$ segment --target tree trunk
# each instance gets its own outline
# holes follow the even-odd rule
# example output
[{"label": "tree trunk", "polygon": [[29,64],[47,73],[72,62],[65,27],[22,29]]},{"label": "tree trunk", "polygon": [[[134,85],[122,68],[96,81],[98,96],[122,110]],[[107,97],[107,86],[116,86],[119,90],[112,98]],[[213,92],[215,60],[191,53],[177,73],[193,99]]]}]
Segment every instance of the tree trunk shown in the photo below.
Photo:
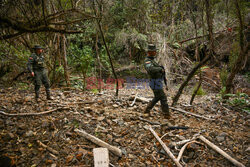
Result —
[{"label": "tree trunk", "polygon": [[244,28],[242,16],[238,0],[234,0],[235,4],[236,11],[236,15],[238,19],[239,23],[239,32],[240,54],[239,54],[237,59],[231,71],[231,72],[228,77],[226,83],[226,89],[225,94],[226,94],[230,93],[233,86],[233,81],[235,76],[241,69],[244,63],[244,61],[247,57],[247,53],[249,48],[249,44],[245,45],[243,32],[243,28]]},{"label": "tree trunk", "polygon": [[181,95],[183,90],[185,87],[195,74],[196,71],[201,67],[211,58],[210,55],[206,55],[206,56],[200,63],[195,66],[189,74],[184,82],[183,82],[174,98],[173,99],[172,106],[175,106],[177,102],[179,99],[180,95]]},{"label": "tree trunk", "polygon": [[196,71],[206,63],[210,60],[214,52],[213,50],[214,48],[213,31],[212,18],[210,17],[211,15],[211,9],[209,0],[205,0],[206,10],[207,20],[209,36],[208,35],[209,43],[209,52],[201,62],[194,67],[180,87],[177,93],[173,99],[172,106],[175,106],[179,98],[182,93],[182,92],[185,87],[195,74]]},{"label": "tree trunk", "polygon": [[195,89],[190,101],[190,105],[192,105],[193,102],[195,97],[197,94],[197,93],[201,86],[202,82],[202,71],[200,71],[200,75],[199,82],[196,89]]},{"label": "tree trunk", "polygon": [[[102,80],[102,77],[101,64],[99,52],[98,41],[98,34],[96,31],[96,42],[95,43],[96,55],[98,63],[99,66],[97,71],[99,72],[99,79]],[[98,89],[99,91],[100,93],[102,91],[102,87],[100,85]],[[101,83],[98,84],[101,85]]]},{"label": "tree trunk", "polygon": [[[113,63],[112,61],[110,52],[108,47],[106,43],[106,42],[102,28],[100,21],[101,20],[97,20],[97,24],[99,28],[100,33],[105,47],[107,53],[109,58],[110,63],[112,70],[112,72],[115,78],[116,82],[116,92],[115,96],[118,96],[119,87],[118,80],[116,73],[114,69]],[[95,6],[95,0],[93,2],[93,6],[96,17],[97,15],[97,10]],[[99,17],[101,17],[100,15]]]},{"label": "tree trunk", "polygon": [[68,71],[67,59],[66,44],[66,39],[64,34],[63,34],[61,39],[62,41],[62,46],[63,58],[62,56],[63,60],[64,74],[65,80],[68,87],[70,86],[69,76]]}]

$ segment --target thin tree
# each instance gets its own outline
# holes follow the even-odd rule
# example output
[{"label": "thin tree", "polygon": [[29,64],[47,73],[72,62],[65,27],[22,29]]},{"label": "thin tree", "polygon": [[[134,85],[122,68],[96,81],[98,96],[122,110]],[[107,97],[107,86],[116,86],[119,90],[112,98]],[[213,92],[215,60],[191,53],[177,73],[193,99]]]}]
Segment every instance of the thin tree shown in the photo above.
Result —
[{"label": "thin tree", "polygon": [[213,24],[211,16],[211,7],[210,2],[209,0],[205,0],[206,12],[207,19],[207,23],[209,35],[208,34],[209,44],[209,50],[208,54],[206,54],[205,58],[200,61],[192,70],[187,77],[180,87],[178,91],[174,97],[173,99],[172,106],[175,106],[178,101],[180,96],[182,93],[184,89],[188,83],[192,78],[195,74],[198,69],[208,62],[208,60],[210,60],[214,52],[213,50],[214,50],[213,32]]},{"label": "thin tree", "polygon": [[[112,70],[112,72],[115,78],[116,86],[116,91],[115,96],[118,96],[119,89],[118,80],[113,64],[111,57],[111,56],[108,46],[107,46],[103,30],[102,31],[101,21],[100,19],[98,21],[97,19],[97,24],[102,38],[105,48],[109,58],[110,63]],[[97,16],[97,8],[96,10],[95,0],[93,0],[93,6],[95,14],[96,18]],[[99,6],[99,11],[101,12],[101,6],[100,8]],[[101,18],[101,14],[100,12],[100,18]]]},{"label": "thin tree", "polygon": [[245,44],[243,31],[244,27],[244,25],[240,8],[239,2],[238,0],[234,0],[235,10],[236,8],[236,14],[239,24],[239,36],[240,52],[236,61],[234,64],[230,74],[229,75],[226,82],[226,89],[225,94],[231,93],[230,92],[233,86],[233,81],[235,77],[236,74],[242,69],[244,62],[244,61],[247,57],[247,53],[249,49],[249,43]]}]

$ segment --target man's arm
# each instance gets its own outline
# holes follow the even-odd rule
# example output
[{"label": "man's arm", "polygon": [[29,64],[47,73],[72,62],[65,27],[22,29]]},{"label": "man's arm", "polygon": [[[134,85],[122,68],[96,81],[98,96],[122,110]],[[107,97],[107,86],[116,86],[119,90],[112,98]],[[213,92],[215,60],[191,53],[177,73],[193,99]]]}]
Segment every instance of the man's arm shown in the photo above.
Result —
[{"label": "man's arm", "polygon": [[33,77],[34,75],[33,66],[34,60],[33,56],[30,56],[28,60],[27,66],[28,70],[31,74]]}]

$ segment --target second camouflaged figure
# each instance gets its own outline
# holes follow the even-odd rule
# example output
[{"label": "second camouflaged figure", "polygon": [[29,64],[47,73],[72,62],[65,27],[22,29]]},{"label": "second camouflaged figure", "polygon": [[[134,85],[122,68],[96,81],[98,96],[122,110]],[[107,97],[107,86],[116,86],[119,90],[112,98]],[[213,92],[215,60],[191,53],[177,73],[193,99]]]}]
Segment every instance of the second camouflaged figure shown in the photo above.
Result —
[{"label": "second camouflaged figure", "polygon": [[27,66],[28,66],[28,69],[34,79],[35,93],[35,98],[37,102],[39,98],[39,90],[42,84],[45,86],[47,97],[48,100],[52,100],[51,96],[50,95],[50,90],[49,81],[45,67],[45,59],[42,53],[43,53],[43,49],[41,46],[37,45],[36,44],[34,48],[35,53],[32,53],[30,57],[29,58]]},{"label": "second camouflaged figure", "polygon": [[169,107],[168,108],[167,98],[163,89],[163,81],[165,76],[163,76],[165,72],[163,67],[158,64],[154,61],[154,59],[156,55],[156,46],[152,44],[149,44],[148,47],[148,54],[144,61],[144,66],[150,78],[150,82],[149,85],[152,90],[153,90],[154,96],[153,100],[148,104],[145,110],[145,113],[150,113],[150,111],[155,105],[159,100],[161,103],[161,108],[164,114],[165,118],[170,118]]}]

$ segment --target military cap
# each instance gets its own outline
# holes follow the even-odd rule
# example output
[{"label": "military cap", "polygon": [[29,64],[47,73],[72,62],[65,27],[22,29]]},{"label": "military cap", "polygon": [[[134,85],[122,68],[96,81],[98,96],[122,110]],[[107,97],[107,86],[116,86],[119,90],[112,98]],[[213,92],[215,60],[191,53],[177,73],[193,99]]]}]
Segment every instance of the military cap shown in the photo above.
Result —
[{"label": "military cap", "polygon": [[43,47],[39,45],[36,45],[32,48],[35,49],[45,49]]},{"label": "military cap", "polygon": [[148,44],[148,50],[146,51],[157,51],[156,46],[153,44]]}]

